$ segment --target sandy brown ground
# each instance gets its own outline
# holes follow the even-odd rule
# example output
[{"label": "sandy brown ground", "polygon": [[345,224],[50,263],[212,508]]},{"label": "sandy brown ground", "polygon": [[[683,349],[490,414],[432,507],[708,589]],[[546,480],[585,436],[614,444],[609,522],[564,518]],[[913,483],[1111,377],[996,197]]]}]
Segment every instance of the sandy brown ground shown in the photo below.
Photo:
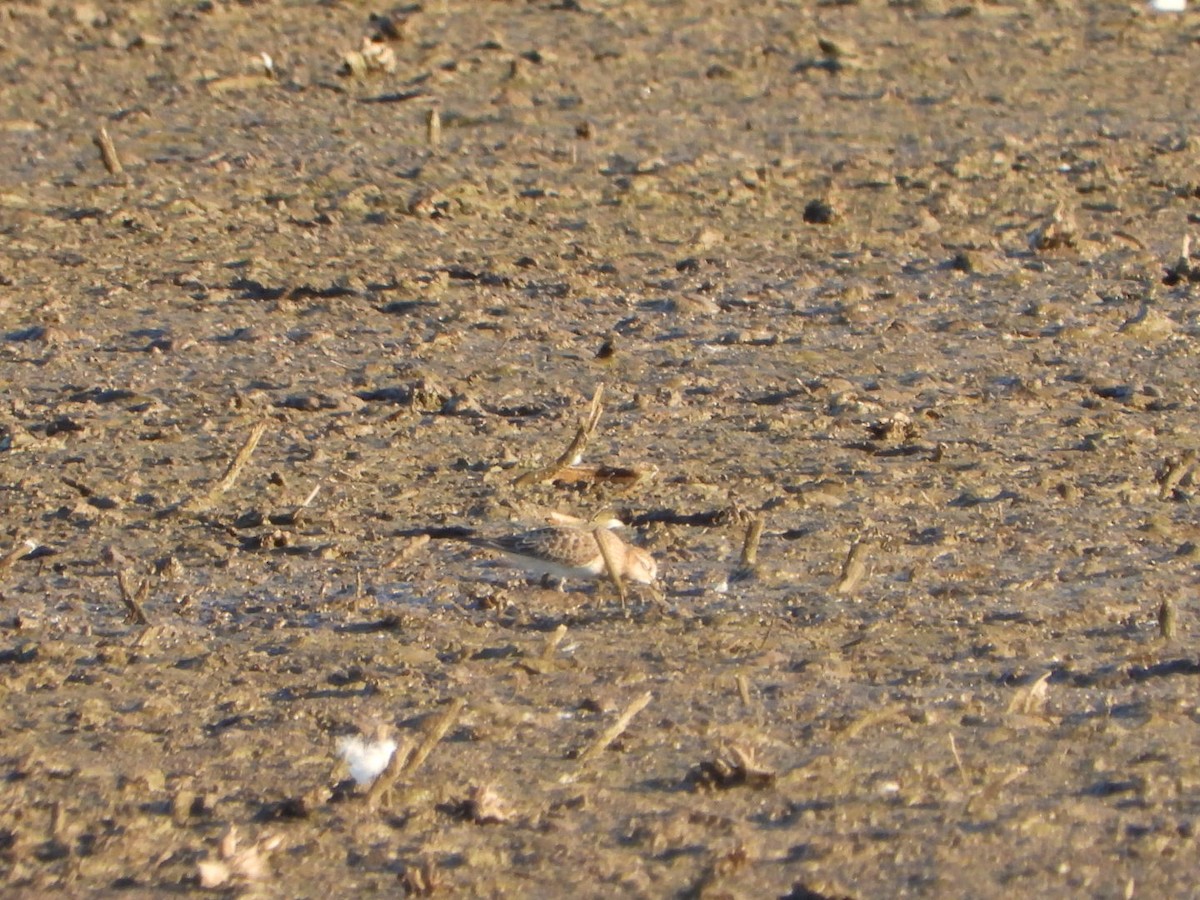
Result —
[{"label": "sandy brown ground", "polygon": [[[1196,303],[1181,245],[1198,209],[1196,17],[1151,17],[1127,2],[472,2],[431,0],[422,8],[305,0],[83,3],[12,0],[0,6],[0,706],[0,875],[5,896],[169,896],[200,891],[200,863],[237,844],[261,853],[219,890],[306,898],[408,893],[489,896],[1182,896],[1194,891],[1200,790],[1196,688]],[[609,585],[544,591],[445,535],[463,527],[499,534],[546,507],[589,514],[616,508],[660,562],[662,597],[635,590],[626,617]],[[336,740],[381,727],[403,742],[426,740],[440,721],[447,732],[378,805],[346,785]],[[654,470],[637,485],[517,486],[520,473],[554,461],[602,382],[605,412],[584,461]],[[340,77],[342,54],[389,30],[395,70]],[[747,521],[765,518],[756,577],[731,580]],[[103,124],[125,168],[109,175],[92,139]],[[220,478],[259,424],[263,437],[224,491]],[[839,593],[847,552],[858,543],[861,580]],[[151,624],[127,620],[118,575]],[[609,743],[604,734],[637,702],[647,703]]]}]

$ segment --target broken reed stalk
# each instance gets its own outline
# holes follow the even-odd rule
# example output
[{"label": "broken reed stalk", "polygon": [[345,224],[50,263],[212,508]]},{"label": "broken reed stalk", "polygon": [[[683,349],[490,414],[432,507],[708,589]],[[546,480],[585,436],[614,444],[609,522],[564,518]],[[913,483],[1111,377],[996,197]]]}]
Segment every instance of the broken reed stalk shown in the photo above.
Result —
[{"label": "broken reed stalk", "polygon": [[383,568],[392,569],[412,559],[420,551],[430,543],[431,539],[430,534],[422,534],[411,537],[388,562],[384,564]]},{"label": "broken reed stalk", "polygon": [[[264,420],[255,424],[247,438],[230,463],[221,479],[205,493],[196,495],[183,504],[184,508],[195,509],[204,507],[219,495],[228,491],[235,483],[254,452],[269,423]],[[315,497],[315,492],[310,498]]]},{"label": "broken reed stalk", "polygon": [[647,691],[632,702],[611,726],[607,729],[590,745],[579,755],[578,760],[581,764],[586,762],[606,748],[626,730],[633,718],[649,704],[653,698],[652,692]]},{"label": "broken reed stalk", "polygon": [[561,471],[576,465],[581,461],[584,449],[597,427],[602,411],[603,384],[599,384],[594,392],[586,418],[580,422],[574,437],[568,446],[552,465],[522,474],[515,481],[516,486],[526,486],[553,480]]},{"label": "broken reed stalk", "polygon": [[318,483],[300,504],[298,509],[303,509],[309,506],[320,492],[322,485]]},{"label": "broken reed stalk", "polygon": [[439,110],[434,107],[427,112],[427,141],[430,147],[437,147],[441,144],[442,136],[442,122]]},{"label": "broken reed stalk", "polygon": [[1192,473],[1196,457],[1196,451],[1190,448],[1182,453],[1180,457],[1165,460],[1161,470],[1157,472],[1155,478],[1159,485],[1159,498],[1165,500],[1170,498],[1178,485],[1182,482],[1184,478]]},{"label": "broken reed stalk", "polygon": [[371,785],[366,796],[367,805],[371,808],[377,806],[383,796],[389,792],[402,773],[408,761],[412,745],[407,739],[401,739],[388,764]]},{"label": "broken reed stalk", "polygon": [[748,679],[744,673],[739,673],[736,677],[736,684],[740,699],[744,707],[748,708],[752,706],[752,700],[749,683]]},{"label": "broken reed stalk", "polygon": [[387,766],[372,784],[367,793],[368,806],[374,808],[402,776],[411,775],[426,759],[455,723],[466,703],[463,698],[456,698],[448,707],[427,729],[423,741],[410,753],[410,742],[404,740],[393,755]]},{"label": "broken reed stalk", "polygon": [[124,173],[114,142],[103,125],[98,128],[92,142],[99,148],[103,165],[110,174],[117,175]]},{"label": "broken reed stalk", "polygon": [[30,540],[25,540],[20,542],[16,545],[2,557],[0,557],[0,572],[7,569],[24,556],[36,549],[38,545],[34,542]]},{"label": "broken reed stalk", "polygon": [[589,440],[597,427],[602,409],[601,402],[603,391],[603,385],[599,385],[594,393],[587,416],[579,425],[572,441],[556,461],[555,470],[578,464],[582,459],[583,452]]},{"label": "broken reed stalk", "polygon": [[288,516],[288,520],[287,524],[299,524],[306,510],[316,497],[322,488],[319,483],[296,508],[294,508]]},{"label": "broken reed stalk", "polygon": [[409,758],[403,768],[403,774],[411,774],[421,765],[456,722],[467,702],[462,698],[456,698],[441,715],[432,724],[426,732],[425,738]]},{"label": "broken reed stalk", "polygon": [[865,558],[867,545],[865,541],[857,540],[852,545],[843,564],[839,581],[835,589],[838,594],[849,594],[854,592],[859,586],[866,574],[866,562]]},{"label": "broken reed stalk", "polygon": [[627,593],[620,575],[620,571],[612,555],[611,548],[603,538],[606,529],[598,528],[593,533],[607,572],[620,600],[622,609],[627,611]]},{"label": "broken reed stalk", "polygon": [[754,517],[748,525],[742,548],[740,560],[740,566],[746,568],[753,568],[757,563],[757,555],[762,533],[764,526],[764,519],[761,515]]},{"label": "broken reed stalk", "polygon": [[548,637],[542,651],[541,656],[542,660],[548,660],[552,658],[567,633],[568,629],[565,624],[560,624],[552,634]]},{"label": "broken reed stalk", "polygon": [[129,576],[125,570],[119,569],[117,575],[118,584],[122,601],[126,608],[129,616],[136,624],[146,626],[150,624],[140,602],[148,595],[149,583],[148,579],[139,587],[136,593],[130,589]]},{"label": "broken reed stalk", "polygon": [[970,787],[970,781],[958,749],[956,743],[953,733],[948,734],[949,745],[958,771],[964,787]]},{"label": "broken reed stalk", "polygon": [[253,454],[267,427],[267,421],[261,421],[256,423],[250,434],[232,461],[221,479],[210,492],[210,496],[223,493],[229,490],[237,480],[241,472]]},{"label": "broken reed stalk", "polygon": [[887,707],[871,711],[863,715],[842,729],[838,736],[840,740],[851,740],[855,738],[866,729],[882,723],[894,723],[903,725],[912,724],[898,703]]},{"label": "broken reed stalk", "polygon": [[1158,609],[1157,618],[1159,633],[1162,640],[1167,641],[1171,640],[1174,636],[1175,632],[1175,608],[1173,602],[1168,598],[1164,598],[1161,602]]},{"label": "broken reed stalk", "polygon": [[601,383],[597,385],[590,403],[588,417],[585,422],[586,431],[590,436],[596,429],[603,410],[602,403],[605,384]]}]

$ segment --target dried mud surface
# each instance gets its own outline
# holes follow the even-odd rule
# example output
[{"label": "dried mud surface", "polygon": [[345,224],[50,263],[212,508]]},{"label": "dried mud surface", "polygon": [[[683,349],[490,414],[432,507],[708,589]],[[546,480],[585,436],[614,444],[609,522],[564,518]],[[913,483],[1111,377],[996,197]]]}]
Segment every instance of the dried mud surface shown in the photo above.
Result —
[{"label": "dried mud surface", "polygon": [[[1195,18],[1150,16],[1128,3],[981,3],[429,2],[422,10],[345,2],[13,2],[0,5],[0,701],[0,871],[6,896],[192,894],[219,861],[234,871],[219,891],[301,897],[419,894],[510,896],[1178,896],[1194,891],[1200,789],[1195,639],[1196,277],[1180,246],[1197,214]],[[586,514],[614,508],[660,562],[661,596],[634,590],[626,617],[608,584],[546,591],[451,537],[467,528],[499,534],[549,508]],[[346,784],[337,739],[380,729],[431,752],[376,803]],[[516,484],[561,453],[601,382],[605,408],[584,460],[650,471],[638,484]],[[735,572],[746,523],[764,520],[757,570]],[[125,169],[107,173],[92,138],[103,124]],[[343,56],[377,33],[387,38],[339,76]],[[119,578],[150,623],[128,621]],[[221,479],[259,425],[262,439]]]}]

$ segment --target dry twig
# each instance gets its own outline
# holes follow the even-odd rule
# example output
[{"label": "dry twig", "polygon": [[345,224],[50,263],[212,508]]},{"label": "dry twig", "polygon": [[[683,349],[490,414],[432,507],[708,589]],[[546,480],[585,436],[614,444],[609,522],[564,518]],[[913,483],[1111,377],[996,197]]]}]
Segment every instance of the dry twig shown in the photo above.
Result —
[{"label": "dry twig", "polygon": [[109,173],[115,175],[122,174],[123,168],[113,141],[105,128],[102,124],[98,129],[93,139],[93,143],[99,148],[102,162]]},{"label": "dry twig", "polygon": [[409,538],[395,555],[384,566],[385,570],[394,568],[410,560],[429,544],[431,539],[430,534],[421,534]]},{"label": "dry twig", "polygon": [[578,759],[580,763],[586,762],[606,748],[626,730],[633,718],[649,704],[653,698],[652,692],[647,691],[632,702],[611,726],[602,733],[595,741],[579,754]]},{"label": "dry twig", "polygon": [[120,569],[117,574],[119,588],[122,601],[126,608],[130,619],[139,625],[146,626],[150,624],[148,619],[143,610],[141,603],[148,596],[150,583],[149,579],[144,580],[135,592],[130,587],[127,571]]},{"label": "dry twig", "polygon": [[411,775],[425,760],[454,724],[466,704],[464,699],[456,698],[441,715],[436,718],[427,729],[423,741],[409,754],[407,742],[396,750],[388,765],[373,783],[367,794],[367,801],[370,807],[375,807],[401,777]]},{"label": "dry twig", "polygon": [[602,401],[604,386],[600,383],[594,392],[587,416],[580,422],[575,435],[570,444],[552,465],[524,473],[516,479],[515,484],[522,487],[554,480],[558,474],[565,470],[578,465],[588,442],[595,431],[602,413]]},{"label": "dry twig", "polygon": [[757,553],[764,525],[764,519],[760,514],[752,519],[747,528],[740,559],[740,566],[746,568],[752,568],[757,565]]},{"label": "dry twig", "polygon": [[1164,641],[1172,639],[1175,633],[1175,610],[1173,602],[1168,598],[1164,598],[1161,602],[1158,610],[1157,619],[1160,636]]},{"label": "dry twig", "polygon": [[20,542],[1,558],[0,556],[0,571],[7,569],[24,556],[37,549],[38,545],[33,541],[29,540],[25,540]]},{"label": "dry twig", "polygon": [[441,144],[442,134],[442,123],[439,110],[435,108],[431,108],[427,113],[427,118],[426,122],[427,130],[427,141],[430,147],[437,147]]},{"label": "dry twig", "polygon": [[739,561],[730,574],[729,580],[743,582],[755,579],[758,575],[757,556],[765,521],[763,516],[757,514],[748,522]]},{"label": "dry twig", "polygon": [[384,796],[388,793],[402,774],[409,758],[412,744],[406,739],[402,739],[393,753],[387,765],[371,784],[366,796],[368,806],[372,808],[376,807]]},{"label": "dry twig", "polygon": [[851,594],[858,588],[866,574],[865,552],[867,547],[866,541],[858,540],[853,543],[843,564],[839,581],[835,589],[838,594]]},{"label": "dry twig", "polygon": [[411,774],[420,767],[436,746],[454,725],[466,704],[464,698],[455,698],[443,713],[432,723],[427,731],[424,739],[408,760],[404,768],[404,774]]},{"label": "dry twig", "polygon": [[542,651],[541,656],[542,660],[548,660],[552,658],[567,633],[567,626],[561,623],[552,634],[547,639]]},{"label": "dry twig", "polygon": [[[268,423],[264,420],[255,424],[247,438],[230,463],[221,479],[206,492],[195,496],[185,503],[184,507],[190,509],[203,508],[218,496],[228,491],[236,482],[246,464],[248,463],[267,427]],[[314,490],[305,505],[316,495]]]},{"label": "dry twig", "polygon": [[234,484],[256,448],[267,427],[267,421],[260,421],[255,425],[250,434],[231,462],[223,476],[210,492],[210,496],[227,492]]}]

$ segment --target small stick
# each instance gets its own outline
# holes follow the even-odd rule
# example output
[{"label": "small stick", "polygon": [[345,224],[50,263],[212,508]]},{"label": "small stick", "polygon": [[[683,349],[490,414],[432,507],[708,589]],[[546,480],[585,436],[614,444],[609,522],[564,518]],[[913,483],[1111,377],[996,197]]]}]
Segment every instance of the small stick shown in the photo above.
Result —
[{"label": "small stick", "polygon": [[318,483],[300,504],[299,509],[307,508],[313,501],[319,493],[321,489],[321,484]]},{"label": "small stick", "polygon": [[1192,470],[1192,465],[1195,461],[1195,451],[1189,448],[1179,458],[1167,459],[1162,468],[1156,475],[1156,480],[1159,485],[1159,498],[1164,500],[1170,498],[1175,489]]},{"label": "small stick", "polygon": [[442,134],[442,122],[438,109],[432,107],[427,114],[427,138],[428,144],[432,147],[437,147],[441,144]]},{"label": "small stick", "polygon": [[431,538],[429,534],[420,534],[410,538],[391,560],[384,564],[384,569],[391,569],[411,559],[423,548],[430,543]]},{"label": "small stick", "polygon": [[144,582],[135,594],[130,588],[128,576],[125,570],[120,569],[117,575],[121,598],[128,612],[129,617],[137,624],[145,626],[150,624],[141,606],[140,600],[144,598],[148,591],[149,581]]},{"label": "small stick", "polygon": [[606,570],[612,583],[616,590],[621,603],[622,610],[627,611],[627,597],[626,590],[608,544],[604,539],[605,535],[605,529],[599,528],[593,532],[601,555],[604,561]]},{"label": "small stick", "polygon": [[1175,610],[1174,605],[1169,598],[1164,598],[1161,602],[1158,611],[1157,618],[1160,636],[1165,641],[1169,641],[1174,637],[1175,631]]},{"label": "small stick", "polygon": [[952,733],[948,735],[949,745],[961,778],[965,787],[970,787],[970,782],[957,746],[954,735]]},{"label": "small stick", "polygon": [[123,170],[115,145],[105,127],[101,125],[98,129],[93,139],[93,143],[99,148],[102,161],[107,171],[114,175],[121,174]]},{"label": "small stick", "polygon": [[866,574],[865,550],[867,546],[866,542],[860,540],[853,543],[843,564],[840,579],[835,589],[838,594],[849,594],[854,592],[858,587]]},{"label": "small stick", "polygon": [[555,468],[559,469],[577,465],[581,462],[583,452],[589,440],[596,428],[602,411],[601,400],[604,388],[602,384],[597,387],[590,404],[588,415],[579,425],[572,441],[556,461]]},{"label": "small stick", "polygon": [[366,796],[366,800],[369,807],[374,808],[383,796],[389,792],[402,773],[408,761],[411,749],[411,742],[404,738],[398,742],[397,747],[387,765],[371,784]]},{"label": "small stick", "polygon": [[[250,434],[221,477],[207,492],[194,494],[179,505],[181,509],[192,510],[204,509],[216,496],[229,490],[245,467],[266,430],[266,420],[259,422],[250,430]],[[316,495],[316,491],[308,495],[307,504]]]},{"label": "small stick", "polygon": [[256,423],[243,445],[233,459],[222,478],[212,490],[209,495],[224,493],[232,487],[238,478],[242,470],[248,462],[265,431],[268,423],[264,420]]},{"label": "small stick", "polygon": [[752,705],[752,701],[748,679],[744,673],[736,675],[736,683],[741,701],[744,707],[749,707]]},{"label": "small stick", "polygon": [[604,385],[600,383],[594,392],[586,418],[580,422],[575,435],[570,444],[552,465],[523,474],[516,479],[515,484],[520,487],[552,480],[562,471],[579,464],[582,459],[583,452],[590,438],[596,429],[602,412],[602,400]]},{"label": "small stick", "polygon": [[462,697],[455,699],[443,713],[432,724],[427,731],[424,739],[408,759],[403,768],[403,774],[412,774],[425,760],[454,724],[467,702]]},{"label": "small stick", "polygon": [[760,515],[753,518],[747,528],[740,559],[740,566],[749,569],[754,567],[757,563],[757,553],[764,525],[764,518]]},{"label": "small stick", "polygon": [[548,638],[541,654],[542,660],[549,660],[554,654],[567,633],[568,627],[564,624],[560,624],[552,634]]},{"label": "small stick", "polygon": [[589,435],[595,431],[602,413],[602,402],[604,390],[604,383],[599,383],[595,390],[590,405],[588,417],[585,423],[587,432]]},{"label": "small stick", "polygon": [[611,726],[607,729],[589,746],[579,756],[579,762],[584,763],[606,748],[626,730],[631,720],[649,704],[653,698],[652,692],[647,691],[632,702]]},{"label": "small stick", "polygon": [[908,719],[904,715],[898,704],[886,708],[873,710],[865,714],[841,730],[839,739],[851,740],[857,737],[864,730],[879,724],[890,722],[907,723]]},{"label": "small stick", "polygon": [[277,519],[272,519],[279,524],[288,524],[292,525],[299,524],[305,511],[321,490],[321,485],[318,483],[302,502],[283,518],[283,522]]},{"label": "small stick", "polygon": [[38,546],[34,541],[28,540],[21,541],[2,557],[0,557],[0,571],[6,570],[22,557],[36,549]]}]

